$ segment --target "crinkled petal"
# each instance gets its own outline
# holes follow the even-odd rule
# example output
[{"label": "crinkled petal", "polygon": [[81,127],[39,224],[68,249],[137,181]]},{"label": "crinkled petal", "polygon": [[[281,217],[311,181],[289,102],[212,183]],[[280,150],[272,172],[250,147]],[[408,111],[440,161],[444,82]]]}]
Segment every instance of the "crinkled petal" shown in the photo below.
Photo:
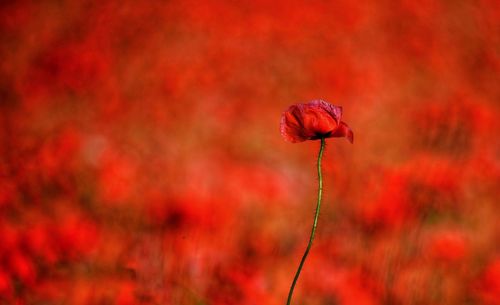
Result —
[{"label": "crinkled petal", "polygon": [[338,128],[331,134],[331,137],[345,137],[352,143],[353,143],[354,137],[353,132],[347,124],[343,122],[340,122],[340,124]]},{"label": "crinkled petal", "polygon": [[302,119],[300,115],[300,108],[296,105],[291,105],[282,115],[280,125],[280,132],[284,139],[290,142],[294,143],[301,142],[307,140],[307,136],[304,135],[303,129],[303,124]]},{"label": "crinkled petal", "polygon": [[316,100],[315,100],[310,103],[312,105],[316,105],[320,107],[329,113],[333,119],[335,119],[338,125],[340,123],[342,116],[343,110],[341,106],[336,106],[325,101],[320,99]]},{"label": "crinkled petal", "polygon": [[329,112],[325,108],[314,105],[308,105],[308,107],[304,107],[302,114],[303,127],[304,135],[311,139],[323,136],[329,134],[337,128],[338,124],[336,120],[332,118]]}]

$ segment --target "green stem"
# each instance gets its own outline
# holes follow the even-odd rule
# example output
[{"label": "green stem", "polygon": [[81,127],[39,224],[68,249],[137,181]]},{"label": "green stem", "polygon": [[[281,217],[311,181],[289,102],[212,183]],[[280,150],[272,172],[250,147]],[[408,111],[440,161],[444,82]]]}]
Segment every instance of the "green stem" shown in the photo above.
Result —
[{"label": "green stem", "polygon": [[290,305],[293,292],[304,263],[307,257],[313,242],[317,225],[321,203],[323,185],[321,167],[321,161],[323,153],[325,146],[325,138],[321,138],[321,144],[319,152],[317,161],[317,165],[319,184],[317,202],[316,210],[312,229],[308,245],[302,258],[300,262],[299,266],[292,283],[288,296],[286,305]]}]

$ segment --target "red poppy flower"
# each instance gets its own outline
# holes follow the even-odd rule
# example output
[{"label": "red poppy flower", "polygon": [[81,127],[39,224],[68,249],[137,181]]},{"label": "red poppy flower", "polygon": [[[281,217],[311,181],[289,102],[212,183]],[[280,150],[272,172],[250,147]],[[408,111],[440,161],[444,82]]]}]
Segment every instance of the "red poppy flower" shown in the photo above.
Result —
[{"label": "red poppy flower", "polygon": [[285,140],[293,143],[302,142],[308,140],[315,140],[323,138],[338,137],[345,137],[353,144],[353,133],[346,123],[341,121],[342,113],[342,108],[331,104],[322,100],[315,100],[306,104],[298,104],[292,105],[282,114],[280,128],[281,133]]}]

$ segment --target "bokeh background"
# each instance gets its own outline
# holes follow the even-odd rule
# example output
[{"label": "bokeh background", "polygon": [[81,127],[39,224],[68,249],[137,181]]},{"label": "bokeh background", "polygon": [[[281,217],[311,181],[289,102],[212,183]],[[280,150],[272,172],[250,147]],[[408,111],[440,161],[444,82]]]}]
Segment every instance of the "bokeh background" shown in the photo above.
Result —
[{"label": "bokeh background", "polygon": [[420,1],[143,1],[2,1],[0,8],[0,304],[186,304],[284,304],[291,281],[308,240],[315,207],[317,182],[315,164],[319,141],[296,144],[285,143],[278,132],[281,113],[291,104],[321,98],[344,108],[344,119],[355,132],[354,146],[344,139],[328,139],[324,161],[325,193],[316,240],[295,291],[294,304],[352,305],[445,304],[500,304],[500,121],[500,4],[496,0]]}]

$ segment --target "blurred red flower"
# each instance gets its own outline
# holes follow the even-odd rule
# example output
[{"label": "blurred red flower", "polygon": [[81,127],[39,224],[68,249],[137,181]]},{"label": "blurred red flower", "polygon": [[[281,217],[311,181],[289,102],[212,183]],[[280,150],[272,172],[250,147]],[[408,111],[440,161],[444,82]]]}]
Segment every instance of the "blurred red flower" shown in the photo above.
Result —
[{"label": "blurred red flower", "polygon": [[478,282],[476,288],[476,292],[478,296],[482,303],[480,304],[492,305],[496,305],[500,304],[500,258],[497,257],[491,262],[486,266],[486,268]]},{"label": "blurred red flower", "polygon": [[450,263],[455,262],[460,262],[467,255],[468,249],[468,245],[466,237],[464,234],[458,231],[444,231],[442,232],[434,232],[430,237],[427,246],[427,251],[429,256],[437,261],[448,262]]},{"label": "blurred red flower", "polygon": [[346,137],[352,144],[353,140],[353,133],[346,123],[341,121],[342,113],[342,108],[331,104],[322,100],[315,100],[306,104],[298,104],[292,105],[282,114],[280,128],[281,133],[285,140],[293,143],[302,142],[308,140],[316,140],[321,138],[340,137]]},{"label": "blurred red flower", "polygon": [[8,259],[8,268],[12,274],[16,276],[24,285],[29,286],[33,286],[36,282],[37,272],[33,260],[23,252],[19,250],[14,250],[10,255]]},{"label": "blurred red flower", "polygon": [[3,271],[0,270],[0,296],[1,296],[5,299],[6,299],[8,295],[9,297],[13,295],[14,289],[11,278],[7,272]]}]

